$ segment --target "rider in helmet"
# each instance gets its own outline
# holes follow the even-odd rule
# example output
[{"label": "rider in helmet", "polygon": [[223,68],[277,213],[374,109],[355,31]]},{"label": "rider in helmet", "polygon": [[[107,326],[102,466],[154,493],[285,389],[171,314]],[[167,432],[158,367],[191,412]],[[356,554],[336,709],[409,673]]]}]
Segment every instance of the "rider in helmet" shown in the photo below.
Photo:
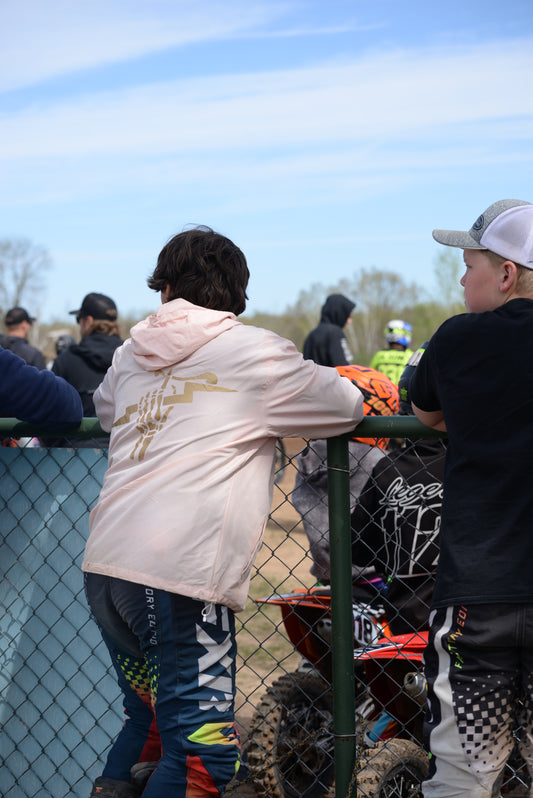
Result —
[{"label": "rider in helmet", "polygon": [[[308,538],[313,562],[311,573],[323,584],[328,584],[330,577],[328,499],[327,490],[327,440],[316,440],[310,442],[297,458],[297,472],[292,500],[294,506],[301,516],[305,532]],[[336,367],[340,374],[353,382],[363,393],[365,415],[395,415],[398,411],[398,388],[385,375],[369,367],[352,365]],[[388,442],[387,438],[366,438],[354,437],[349,442],[350,474],[350,510],[354,509],[367,478],[374,466],[384,455]],[[352,574],[354,581],[362,576],[362,570],[353,565]],[[374,569],[370,568],[365,571],[375,575]]]},{"label": "rider in helmet", "polygon": [[412,335],[412,327],[409,323],[399,319],[394,319],[389,321],[384,330],[385,339],[388,344],[388,349],[380,350],[373,356],[370,366],[375,369],[385,374],[397,385],[403,371],[413,352],[409,347]]}]

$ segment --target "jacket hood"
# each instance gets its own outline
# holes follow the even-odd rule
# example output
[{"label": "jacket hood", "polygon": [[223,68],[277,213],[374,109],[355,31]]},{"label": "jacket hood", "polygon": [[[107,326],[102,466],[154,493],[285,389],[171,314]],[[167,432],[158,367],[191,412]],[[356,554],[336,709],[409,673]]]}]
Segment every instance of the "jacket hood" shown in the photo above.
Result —
[{"label": "jacket hood", "polygon": [[214,338],[240,323],[235,315],[228,311],[217,311],[197,306],[182,299],[175,299],[160,306],[158,311],[136,325],[131,329],[132,352],[135,359],[142,368],[148,371],[153,371],[175,365],[183,360]]},{"label": "jacket hood", "polygon": [[341,327],[344,327],[350,315],[355,307],[355,303],[341,294],[333,294],[328,296],[321,310],[321,322],[331,323]]},{"label": "jacket hood", "polygon": [[93,368],[105,373],[111,364],[114,352],[123,342],[118,336],[101,333],[93,333],[84,337],[79,344],[72,345],[68,350],[81,358]]}]

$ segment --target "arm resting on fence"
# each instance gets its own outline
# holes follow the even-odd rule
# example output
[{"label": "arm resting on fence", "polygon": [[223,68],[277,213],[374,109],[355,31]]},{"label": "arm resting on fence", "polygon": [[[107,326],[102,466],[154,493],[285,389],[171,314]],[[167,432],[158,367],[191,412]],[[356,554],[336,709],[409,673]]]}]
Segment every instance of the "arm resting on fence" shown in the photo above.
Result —
[{"label": "arm resting on fence", "polygon": [[84,418],[81,422],[79,426],[67,430],[63,429],[59,430],[55,430],[49,427],[45,429],[39,428],[34,425],[22,422],[15,418],[0,418],[0,437],[48,437],[52,436],[63,437],[90,438],[106,436],[108,433],[102,430],[98,419],[94,418]]}]

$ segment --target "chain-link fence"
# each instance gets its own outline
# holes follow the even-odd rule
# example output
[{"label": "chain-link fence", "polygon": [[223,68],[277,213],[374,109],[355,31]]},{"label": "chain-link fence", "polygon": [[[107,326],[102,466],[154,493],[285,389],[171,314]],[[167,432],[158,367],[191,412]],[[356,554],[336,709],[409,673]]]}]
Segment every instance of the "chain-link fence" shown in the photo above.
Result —
[{"label": "chain-link fence", "polygon": [[[386,448],[343,438],[325,443],[286,439],[280,443],[272,509],[263,546],[256,561],[247,606],[239,616],[236,717],[243,743],[243,766],[226,794],[236,797],[308,798],[391,795],[416,796],[428,763],[421,736],[425,691],[421,665],[438,542],[445,442],[438,437],[421,441],[405,435],[422,428],[413,419],[365,419],[366,433],[390,436]],[[0,752],[0,793],[4,798],[87,797],[122,721],[122,704],[107,652],[86,607],[80,563],[88,530],[88,514],[97,498],[107,460],[105,451],[88,448],[45,448],[38,446],[0,448],[1,521]],[[507,767],[507,789],[518,795],[527,781],[518,758]]]}]

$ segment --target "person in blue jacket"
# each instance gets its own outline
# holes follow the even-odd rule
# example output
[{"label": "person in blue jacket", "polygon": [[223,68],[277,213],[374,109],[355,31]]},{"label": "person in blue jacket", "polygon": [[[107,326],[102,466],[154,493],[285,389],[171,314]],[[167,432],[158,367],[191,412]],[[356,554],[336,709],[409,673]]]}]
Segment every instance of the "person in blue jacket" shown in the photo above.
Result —
[{"label": "person in blue jacket", "polygon": [[0,348],[0,416],[13,417],[45,429],[59,430],[72,428],[80,424],[83,415],[81,399],[77,391],[63,379],[46,370],[39,371],[36,367],[27,365],[24,360],[9,350]]}]

